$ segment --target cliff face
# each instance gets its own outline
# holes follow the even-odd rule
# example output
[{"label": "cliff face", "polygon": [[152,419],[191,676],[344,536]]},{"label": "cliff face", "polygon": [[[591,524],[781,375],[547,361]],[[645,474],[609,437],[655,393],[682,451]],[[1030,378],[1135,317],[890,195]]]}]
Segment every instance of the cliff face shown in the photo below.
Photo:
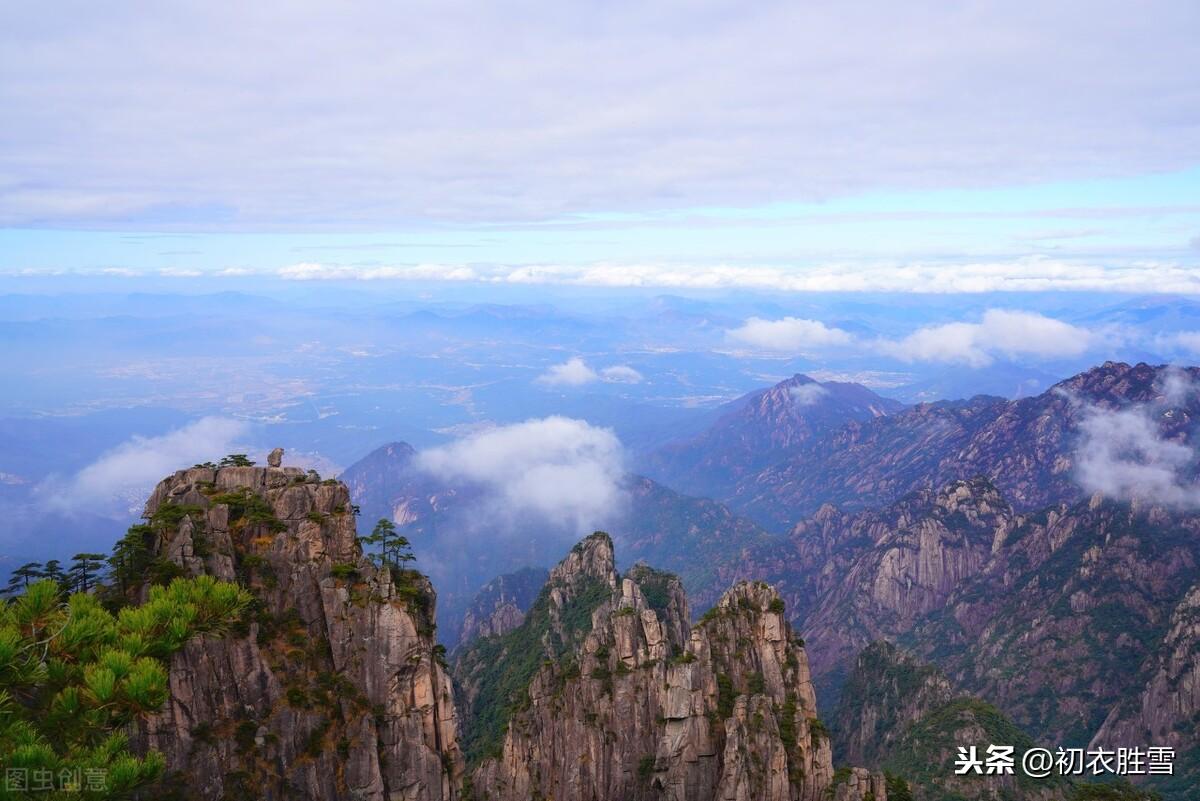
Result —
[{"label": "cliff face", "polygon": [[208,574],[245,584],[259,600],[253,618],[238,636],[192,642],[171,661],[168,706],[144,725],[139,742],[165,753],[176,791],[190,799],[344,799],[450,801],[456,797],[463,768],[451,684],[433,637],[433,592],[425,578],[414,572],[374,567],[362,554],[355,538],[355,520],[346,486],[291,468],[231,467],[183,470],[160,482],[146,506],[147,518],[163,522],[156,549],[189,575]]},{"label": "cliff face", "polygon": [[853,560],[806,620],[804,630],[815,656],[814,673],[821,677],[851,662],[855,654],[875,639],[892,639],[912,629],[918,620],[943,607],[954,589],[979,572],[990,556],[997,533],[1010,525],[1011,510],[989,481],[955,481],[935,492],[919,492],[885,512],[886,524],[867,513],[861,522],[875,535],[872,543]]},{"label": "cliff face", "polygon": [[953,763],[960,746],[975,746],[983,754],[991,743],[1013,745],[1017,758],[1035,742],[1015,726],[1001,712],[985,702],[955,693],[944,673],[886,641],[874,642],[857,656],[834,718],[835,748],[839,757],[902,777],[915,798],[932,801],[948,798],[988,801],[997,798],[1061,800],[1069,793],[1067,783],[1058,777],[1035,781],[1026,776],[956,776]]},{"label": "cliff face", "polygon": [[1144,669],[1145,684],[1140,692],[1125,699],[1112,710],[1093,739],[1089,748],[1146,747],[1148,737],[1154,744],[1172,747],[1177,752],[1176,776],[1161,780],[1179,790],[1200,786],[1200,746],[1195,735],[1200,722],[1200,584],[1192,588],[1173,612],[1166,634]]},{"label": "cliff face", "polygon": [[876,641],[859,653],[842,693],[833,722],[835,748],[840,759],[856,764],[879,767],[900,740],[904,733],[933,710],[949,702],[955,696],[950,684],[941,672],[885,641]]},{"label": "cliff face", "polygon": [[507,574],[494,579],[482,588],[466,611],[462,624],[457,648],[463,648],[479,637],[500,636],[516,628],[523,622],[525,614],[534,601],[548,577],[547,570],[536,568],[526,568],[516,572]]},{"label": "cliff face", "polygon": [[1190,511],[1094,498],[1023,514],[1016,512],[991,481],[981,478],[952,482],[933,492],[920,490],[879,511],[845,513],[827,506],[772,545],[748,550],[738,565],[721,568],[716,582],[758,576],[777,586],[812,654],[812,674],[823,706],[833,707],[857,653],[872,640],[883,639],[902,644],[922,658],[938,665],[958,688],[996,704],[1019,725],[1058,745],[1085,747],[1117,703],[1143,692],[1142,664],[1155,653],[1186,590],[1200,579],[1200,517]]},{"label": "cliff face", "polygon": [[612,543],[606,535],[594,535],[581,543],[555,571],[522,626],[505,637],[479,641],[454,667],[464,689],[467,725],[482,733],[471,740],[473,797],[495,801],[544,797],[564,801],[666,799],[685,801],[770,799],[781,801],[821,798],[833,779],[830,744],[818,721],[805,650],[784,619],[782,603],[768,585],[743,583],[730,590],[696,627],[689,626],[686,599],[675,577],[640,566],[619,579],[613,567]]}]

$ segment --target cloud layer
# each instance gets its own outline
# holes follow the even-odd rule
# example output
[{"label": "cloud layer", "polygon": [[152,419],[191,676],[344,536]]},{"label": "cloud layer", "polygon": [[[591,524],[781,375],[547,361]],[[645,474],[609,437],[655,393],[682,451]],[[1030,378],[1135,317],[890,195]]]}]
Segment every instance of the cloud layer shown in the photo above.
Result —
[{"label": "cloud layer", "polygon": [[815,347],[819,348],[851,344],[853,338],[849,333],[840,329],[828,327],[820,321],[790,317],[771,321],[752,316],[741,327],[727,331],[727,336],[731,341],[761,350],[781,352],[796,352]]},{"label": "cloud layer", "polygon": [[922,327],[900,340],[865,339],[815,320],[787,317],[774,321],[751,317],[741,326],[726,332],[729,340],[756,350],[789,354],[833,348],[849,348],[880,353],[908,362],[936,362],[981,367],[991,364],[997,356],[1055,358],[1082,355],[1093,343],[1096,337],[1092,332],[1037,313],[991,308],[985,312],[979,322],[956,322]]},{"label": "cloud layer", "polygon": [[1087,350],[1094,338],[1089,331],[1036,313],[997,309],[985,311],[980,323],[960,322],[924,327],[898,341],[879,341],[879,350],[907,362],[941,362],[978,367],[990,365],[997,354],[1009,357],[1032,356],[1042,358],[1078,356]]},{"label": "cloud layer", "polygon": [[571,357],[567,362],[552,366],[538,378],[536,382],[549,386],[579,386],[598,381],[609,383],[618,383],[633,384],[640,383],[644,377],[635,369],[626,365],[616,365],[603,368],[598,372],[592,368],[580,357]]},{"label": "cloud layer", "polygon": [[65,482],[53,482],[51,498],[61,508],[107,509],[116,501],[135,505],[144,501],[148,492],[160,479],[183,467],[206,461],[214,461],[229,453],[238,450],[237,442],[248,433],[248,425],[243,421],[218,417],[205,417],[161,436],[151,437],[136,436],[102,456]]},{"label": "cloud layer", "polygon": [[624,509],[625,496],[619,485],[624,472],[622,444],[610,430],[589,425],[584,421],[555,416],[495,428],[418,454],[418,466],[443,480],[469,482],[484,488],[491,513],[510,518],[530,514],[544,521],[582,532],[616,516]]},{"label": "cloud layer", "polygon": [[951,8],[932,2],[809,5],[790,3],[563,4],[552,8],[472,3],[361,3],[348,15],[341,6],[300,1],[265,12],[255,4],[228,6],[187,1],[167,4],[5,4],[0,16],[0,105],[7,113],[0,167],[0,224],[245,227],[393,224],[419,219],[456,221],[545,218],[584,213],[750,204],[778,198],[814,199],[878,189],[995,185],[1176,169],[1200,161],[1193,77],[1200,72],[1197,5],[1187,0],[1024,5],[992,0]]},{"label": "cloud layer", "polygon": [[[1166,261],[1102,264],[1034,256],[993,262],[958,260],[943,262],[869,262],[801,264],[793,266],[761,266],[692,263],[680,264],[542,264],[538,265],[464,264],[353,265],[306,262],[275,269],[226,268],[211,275],[233,281],[261,278],[295,281],[396,281],[566,286],[684,290],[744,290],[762,292],[860,292],[938,294],[1069,291],[1094,292],[1200,294],[1200,264]],[[153,276],[184,278],[161,271],[116,267],[82,270],[24,267],[0,272],[12,277],[79,276],[140,279]]]}]

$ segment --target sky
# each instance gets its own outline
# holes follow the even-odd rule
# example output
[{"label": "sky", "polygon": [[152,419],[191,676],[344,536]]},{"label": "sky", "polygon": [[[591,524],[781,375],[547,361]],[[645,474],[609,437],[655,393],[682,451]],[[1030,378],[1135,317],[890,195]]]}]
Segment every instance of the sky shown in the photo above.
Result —
[{"label": "sky", "polygon": [[780,290],[954,292],[1060,289],[1200,293],[1200,7],[1192,2],[757,3],[565,3],[224,3],[4,4],[0,25],[0,282],[24,276],[143,278],[242,280],[260,275],[295,281],[413,281]]}]

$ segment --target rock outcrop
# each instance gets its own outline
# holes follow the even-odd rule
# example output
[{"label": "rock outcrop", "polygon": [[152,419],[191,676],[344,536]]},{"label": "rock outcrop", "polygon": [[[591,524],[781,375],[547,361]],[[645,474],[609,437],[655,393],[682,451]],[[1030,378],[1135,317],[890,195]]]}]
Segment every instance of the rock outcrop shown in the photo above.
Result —
[{"label": "rock outcrop", "polygon": [[536,599],[549,574],[546,570],[538,568],[525,568],[519,571],[503,575],[491,581],[480,590],[465,613],[456,648],[461,649],[480,637],[491,637],[503,635],[516,628],[523,622],[525,614]]},{"label": "rock outcrop", "polygon": [[639,565],[620,578],[615,572],[611,539],[599,533],[584,541],[556,568],[522,625],[504,637],[480,639],[458,659],[454,669],[463,689],[463,718],[469,730],[470,797],[495,801],[553,797],[557,801],[668,799],[675,801],[817,801],[833,783],[830,743],[818,719],[805,649],[786,622],[782,602],[769,586],[759,583],[738,583],[695,627],[689,625],[687,602],[677,578]]},{"label": "rock outcrop", "polygon": [[344,799],[348,801],[454,801],[463,772],[452,686],[433,636],[434,593],[424,577],[412,571],[376,566],[364,557],[356,540],[354,516],[346,486],[290,467],[199,467],[178,472],[158,484],[145,512],[155,533],[154,549],[188,575],[208,574],[245,585],[258,598],[253,616],[235,636],[191,642],[171,660],[169,704],[144,725],[137,742],[165,753],[173,790],[185,799]]},{"label": "rock outcrop", "polygon": [[940,671],[886,641],[878,641],[871,644],[860,653],[842,691],[832,725],[835,751],[839,759],[852,764],[879,767],[907,731],[932,711],[951,701],[956,696],[949,682]]},{"label": "rock outcrop", "polygon": [[1192,588],[1172,613],[1166,635],[1143,671],[1147,678],[1140,693],[1123,700],[1110,712],[1088,748],[1144,748],[1151,744],[1176,749],[1175,776],[1160,778],[1159,784],[1168,783],[1180,790],[1200,786],[1200,744],[1197,740],[1197,732],[1200,728],[1200,584]]}]

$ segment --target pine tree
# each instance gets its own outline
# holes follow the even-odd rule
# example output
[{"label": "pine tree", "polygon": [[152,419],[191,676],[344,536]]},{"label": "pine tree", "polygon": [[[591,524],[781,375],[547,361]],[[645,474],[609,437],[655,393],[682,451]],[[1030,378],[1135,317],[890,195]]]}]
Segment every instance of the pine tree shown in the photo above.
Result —
[{"label": "pine tree", "polygon": [[249,467],[256,464],[248,458],[246,454],[229,454],[221,459],[218,466],[221,467]]},{"label": "pine tree", "polygon": [[147,603],[111,614],[94,594],[76,593],[64,599],[59,585],[47,579],[31,583],[21,595],[0,608],[0,760],[7,771],[59,776],[65,771],[101,777],[105,789],[80,796],[95,799],[128,798],[132,792],[153,782],[164,770],[163,756],[153,751],[140,758],[129,751],[125,734],[133,721],[160,708],[168,696],[165,660],[197,634],[222,632],[242,615],[251,597],[236,586],[205,576],[194,579],[177,579],[167,587],[152,587]]},{"label": "pine tree", "polygon": [[43,563],[35,562],[29,562],[13,570],[9,578],[7,594],[13,594],[28,588],[31,583],[44,577]]},{"label": "pine tree", "polygon": [[395,525],[392,521],[386,518],[381,518],[376,524],[371,534],[359,540],[365,551],[378,548],[378,551],[369,553],[372,562],[379,566],[386,566],[393,569],[399,569],[404,563],[416,560],[411,550],[411,544],[407,538],[397,533]]},{"label": "pine tree", "polygon": [[86,552],[77,554],[72,557],[73,564],[68,573],[68,582],[73,592],[88,592],[97,581],[106,559],[104,554]]}]

